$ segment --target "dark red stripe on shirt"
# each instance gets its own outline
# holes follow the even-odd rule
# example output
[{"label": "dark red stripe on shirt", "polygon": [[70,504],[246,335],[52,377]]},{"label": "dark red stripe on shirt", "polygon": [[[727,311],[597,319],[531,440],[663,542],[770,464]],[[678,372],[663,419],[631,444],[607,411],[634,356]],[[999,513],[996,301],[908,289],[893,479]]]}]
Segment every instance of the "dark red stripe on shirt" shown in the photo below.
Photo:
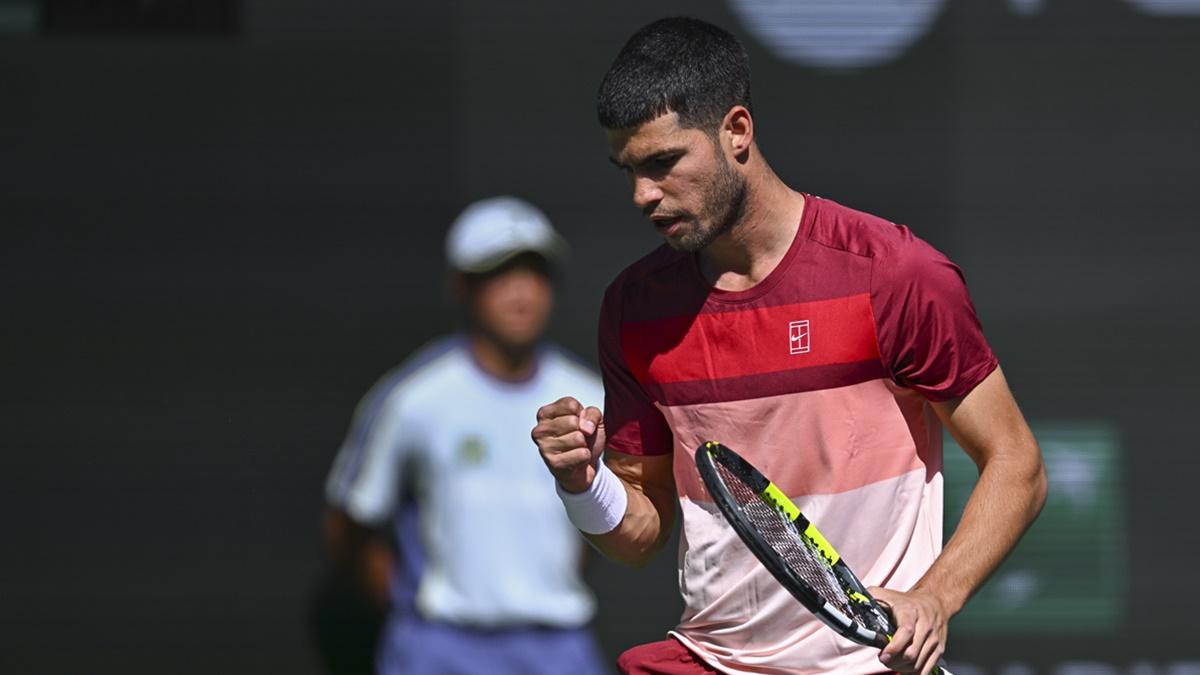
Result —
[{"label": "dark red stripe on shirt", "polygon": [[[716,312],[624,324],[620,330],[623,356],[634,377],[643,385],[722,380],[837,364],[855,363],[880,358],[868,293],[835,299],[724,312]],[[801,322],[806,322],[807,338],[799,345],[793,340]]]},{"label": "dark red stripe on shirt", "polygon": [[657,402],[667,406],[718,403],[848,386],[887,377],[881,360],[873,359],[849,364],[836,364],[717,380],[667,383],[649,383],[644,385],[647,393]]}]

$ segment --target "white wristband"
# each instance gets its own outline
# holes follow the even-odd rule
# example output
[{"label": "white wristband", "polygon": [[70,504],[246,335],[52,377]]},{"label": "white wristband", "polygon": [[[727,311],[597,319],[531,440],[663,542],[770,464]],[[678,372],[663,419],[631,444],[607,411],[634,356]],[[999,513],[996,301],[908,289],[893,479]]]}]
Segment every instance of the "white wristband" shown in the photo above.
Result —
[{"label": "white wristband", "polygon": [[556,482],[557,492],[565,507],[569,520],[581,531],[588,534],[603,534],[614,530],[624,517],[627,505],[627,496],[625,488],[620,479],[602,461],[598,464],[596,476],[589,489],[580,493],[571,493],[566,491]]}]

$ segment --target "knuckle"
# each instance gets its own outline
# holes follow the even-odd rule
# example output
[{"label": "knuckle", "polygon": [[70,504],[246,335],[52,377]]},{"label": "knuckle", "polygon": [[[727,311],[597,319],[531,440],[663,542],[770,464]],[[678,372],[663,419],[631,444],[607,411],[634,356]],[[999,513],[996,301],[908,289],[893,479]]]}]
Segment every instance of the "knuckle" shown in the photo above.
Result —
[{"label": "knuckle", "polygon": [[544,426],[538,434],[537,438],[539,445],[548,446],[552,445],[555,439],[555,435],[553,429],[548,426]]},{"label": "knuckle", "polygon": [[561,421],[562,418],[553,418],[543,422],[541,426],[543,431],[542,436],[549,438],[554,438],[566,430]]},{"label": "knuckle", "polygon": [[576,467],[580,464],[580,455],[572,449],[568,449],[560,451],[553,456],[553,460],[557,467],[566,470],[572,469]]}]

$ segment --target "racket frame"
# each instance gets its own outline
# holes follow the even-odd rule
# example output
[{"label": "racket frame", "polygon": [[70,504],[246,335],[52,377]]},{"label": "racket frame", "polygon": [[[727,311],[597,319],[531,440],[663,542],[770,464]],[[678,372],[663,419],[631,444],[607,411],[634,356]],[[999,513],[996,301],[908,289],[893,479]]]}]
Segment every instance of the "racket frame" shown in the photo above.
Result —
[{"label": "racket frame", "polygon": [[[853,642],[883,649],[896,629],[890,617],[867,591],[865,587],[842,560],[836,550],[785,494],[738,454],[718,442],[710,441],[700,446],[695,453],[696,464],[702,480],[717,506],[739,537],[765,567],[800,603],[831,628]],[[720,462],[744,479],[748,487],[765,503],[778,510],[787,518],[799,537],[811,543],[830,564],[832,572],[847,593],[848,603],[868,604],[868,611],[874,610],[885,627],[886,632],[877,631],[860,624],[818,593],[794,570],[781,557],[745,515],[716,469],[715,462]]]}]

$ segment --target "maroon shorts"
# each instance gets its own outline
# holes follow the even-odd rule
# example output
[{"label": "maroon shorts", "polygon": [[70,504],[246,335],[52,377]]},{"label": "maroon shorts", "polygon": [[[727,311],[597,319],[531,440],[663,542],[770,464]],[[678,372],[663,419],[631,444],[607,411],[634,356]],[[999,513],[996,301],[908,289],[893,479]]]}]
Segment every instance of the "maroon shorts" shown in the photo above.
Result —
[{"label": "maroon shorts", "polygon": [[621,654],[617,661],[618,670],[623,675],[687,675],[710,674],[718,672],[695,655],[673,637],[662,641],[635,646]]},{"label": "maroon shorts", "polygon": [[[635,646],[621,654],[617,661],[618,670],[621,675],[688,675],[713,674],[718,672],[689,650],[681,643],[672,637],[662,641]],[[883,671],[892,675],[897,675],[889,671]]]}]

